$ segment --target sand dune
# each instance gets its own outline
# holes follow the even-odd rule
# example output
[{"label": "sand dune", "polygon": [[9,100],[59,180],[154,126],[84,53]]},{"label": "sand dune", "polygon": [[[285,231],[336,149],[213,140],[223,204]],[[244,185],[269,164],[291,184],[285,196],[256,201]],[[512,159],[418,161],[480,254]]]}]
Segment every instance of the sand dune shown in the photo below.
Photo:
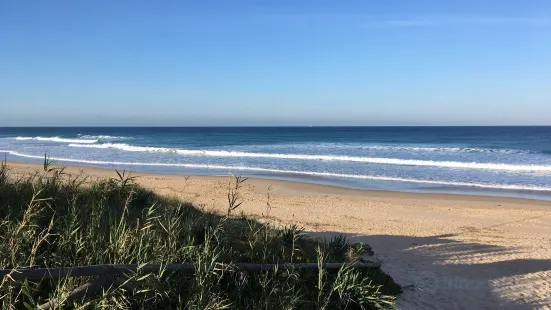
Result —
[{"label": "sand dune", "polygon": [[[504,309],[551,309],[551,202],[521,199],[454,195],[395,193],[391,192],[354,190],[311,184],[259,179],[250,179],[242,191],[244,202],[240,209],[248,215],[280,224],[296,224],[302,226],[312,235],[321,238],[343,233],[355,242],[371,244],[376,256],[371,258],[382,262],[384,270],[405,288],[398,301],[399,309],[492,309],[500,307]],[[162,193],[180,196],[206,208],[224,212],[226,204],[227,177],[185,176],[136,173],[138,183]],[[87,167],[68,167],[68,172],[76,172],[81,169],[95,177],[115,176],[113,171]],[[36,169],[40,165],[12,163],[14,169],[24,172]]]}]

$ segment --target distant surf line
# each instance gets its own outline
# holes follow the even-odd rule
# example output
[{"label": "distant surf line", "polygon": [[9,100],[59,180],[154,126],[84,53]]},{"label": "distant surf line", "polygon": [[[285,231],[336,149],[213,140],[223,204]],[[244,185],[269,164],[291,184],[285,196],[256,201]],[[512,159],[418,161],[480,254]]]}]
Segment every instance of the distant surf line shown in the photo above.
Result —
[{"label": "distant surf line", "polygon": [[82,139],[90,139],[109,140],[123,140],[132,139],[132,138],[124,136],[120,136],[102,135],[94,135],[82,134],[78,134],[77,136]]},{"label": "distant surf line", "polygon": [[[302,175],[325,177],[331,177],[368,180],[389,181],[414,183],[423,184],[429,184],[453,186],[470,187],[493,189],[514,190],[539,191],[551,191],[551,187],[531,186],[502,184],[480,183],[458,182],[453,182],[429,180],[401,178],[371,175],[363,175],[345,174],[326,172],[303,171],[289,170],[271,169],[258,167],[213,165],[195,164],[165,163],[120,162],[118,161],[101,161],[54,157],[50,157],[50,159],[63,162],[89,164],[94,165],[109,165],[132,166],[174,167],[198,169],[235,171],[244,171],[285,174]],[[43,156],[32,155],[11,151],[0,151],[6,153],[16,156],[37,159],[43,159]]]},{"label": "distant surf line", "polygon": [[493,153],[516,154],[537,154],[539,153],[525,150],[511,149],[483,148],[478,147],[456,146],[458,147],[446,146],[423,146],[401,145],[375,145],[352,143],[317,143],[316,146],[323,147],[327,147],[347,149],[385,150],[398,151],[409,151],[432,152],[471,153]]},{"label": "distant surf line", "polygon": [[98,139],[73,139],[57,137],[44,137],[38,136],[36,137],[16,137],[15,140],[30,140],[45,141],[60,142],[76,144],[93,144],[98,142]]},{"label": "distant surf line", "polygon": [[[325,147],[347,149],[385,150],[398,151],[410,151],[431,152],[486,153],[522,154],[549,154],[549,151],[537,152],[514,149],[507,149],[485,148],[461,146],[454,147],[448,146],[421,146],[399,145],[375,145],[351,143],[315,143],[314,146],[319,147]],[[76,138],[61,138],[56,136],[52,137],[16,137],[15,140],[33,140],[57,142],[93,144],[98,143],[102,140],[130,140],[134,137],[103,135],[98,135],[78,134]],[[287,145],[290,147],[307,145],[310,143],[299,143]],[[268,145],[250,145],[253,147],[263,147]],[[283,147],[286,144],[276,144]],[[269,146],[274,146],[270,144]]]},{"label": "distant surf line", "polygon": [[440,161],[390,158],[349,156],[327,155],[295,154],[263,153],[233,151],[213,150],[193,150],[157,147],[131,146],[133,145],[114,143],[106,143],[104,144],[69,144],[70,147],[107,149],[116,149],[133,152],[155,152],[170,153],[189,156],[231,157],[252,158],[261,158],[284,159],[333,161],[356,162],[378,164],[417,166],[469,169],[497,170],[504,171],[529,172],[551,172],[551,166],[545,165],[520,165],[497,163],[464,162],[452,161]]}]

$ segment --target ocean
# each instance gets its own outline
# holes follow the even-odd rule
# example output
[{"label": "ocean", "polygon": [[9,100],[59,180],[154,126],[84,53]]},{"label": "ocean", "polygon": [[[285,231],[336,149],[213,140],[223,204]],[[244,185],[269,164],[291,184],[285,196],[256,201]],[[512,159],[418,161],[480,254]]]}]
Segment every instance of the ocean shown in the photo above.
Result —
[{"label": "ocean", "polygon": [[33,128],[0,128],[0,151],[6,154],[8,160],[42,162],[45,152],[58,164],[73,164],[151,172],[187,174],[226,175],[231,173],[245,176],[310,182],[351,188],[416,192],[457,193],[519,197],[551,200],[551,127],[205,127],[115,128],[99,127]]}]

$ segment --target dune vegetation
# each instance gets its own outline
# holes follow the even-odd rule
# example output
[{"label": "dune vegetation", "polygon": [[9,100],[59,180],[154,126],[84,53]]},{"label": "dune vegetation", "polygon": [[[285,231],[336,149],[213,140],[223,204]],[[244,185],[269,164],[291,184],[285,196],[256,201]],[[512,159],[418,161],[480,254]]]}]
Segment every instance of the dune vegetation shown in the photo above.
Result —
[{"label": "dune vegetation", "polygon": [[[355,268],[362,260],[366,247],[361,244],[350,244],[343,236],[327,240],[312,240],[297,226],[282,227],[260,222],[240,214],[239,188],[244,179],[236,177],[229,182],[227,214],[215,214],[173,197],[164,197],[140,186],[124,172],[117,171],[114,178],[93,180],[84,175],[71,175],[45,158],[43,170],[30,175],[15,174],[4,161],[0,168],[0,269],[10,270],[0,281],[0,308],[6,309],[221,309],[391,309],[401,288],[378,268]],[[46,277],[39,279],[26,279],[18,276],[16,268],[52,268],[97,265],[103,264],[137,264],[137,268],[111,275],[113,279],[96,292],[90,291],[76,299],[71,293],[98,277]],[[267,270],[246,270],[235,266],[242,263],[283,264]],[[314,268],[301,269],[294,266],[299,263],[312,263],[322,267],[324,263],[342,263],[342,267],[336,269]],[[192,270],[167,270],[164,264],[191,264]],[[151,264],[161,264],[153,273],[144,268]]]}]

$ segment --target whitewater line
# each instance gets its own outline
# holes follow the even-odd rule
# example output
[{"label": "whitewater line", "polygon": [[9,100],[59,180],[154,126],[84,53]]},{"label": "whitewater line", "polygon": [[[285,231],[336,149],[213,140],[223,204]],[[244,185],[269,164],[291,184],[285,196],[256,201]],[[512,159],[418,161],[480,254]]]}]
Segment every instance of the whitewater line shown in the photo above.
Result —
[{"label": "whitewater line", "polygon": [[316,145],[319,146],[327,145],[329,147],[345,149],[356,149],[379,150],[408,151],[437,152],[446,152],[469,153],[493,153],[516,154],[532,154],[533,152],[529,151],[513,149],[478,148],[476,147],[464,147],[428,146],[386,145],[377,145],[351,144],[327,143],[321,143]]},{"label": "whitewater line", "polygon": [[71,139],[56,137],[42,137],[39,136],[35,137],[16,137],[15,140],[32,140],[43,141],[60,142],[76,144],[84,143],[85,144],[91,144],[96,143],[99,141],[96,139]]},{"label": "whitewater line", "polygon": [[134,152],[153,152],[170,153],[191,156],[230,157],[253,158],[288,159],[305,160],[338,161],[355,162],[379,164],[419,166],[454,168],[495,170],[529,172],[551,172],[551,165],[519,165],[496,163],[463,162],[451,161],[440,161],[390,158],[365,157],[351,156],[318,155],[298,154],[257,153],[249,152],[230,151],[214,150],[191,150],[167,148],[134,146],[126,144],[112,143],[106,143],[104,144],[69,144],[70,147],[107,149],[116,149]]},{"label": "whitewater line", "polygon": [[[193,168],[198,169],[221,170],[232,170],[273,173],[301,175],[358,179],[368,180],[391,181],[414,183],[472,187],[494,189],[519,190],[540,191],[551,191],[551,187],[514,185],[483,183],[454,182],[414,179],[392,177],[369,175],[363,175],[345,174],[326,172],[303,171],[272,169],[258,167],[238,166],[228,166],[216,165],[194,164],[168,163],[151,163],[129,162],[107,161],[86,160],[66,158],[50,157],[50,159],[59,161],[97,165],[115,165],[138,166],[151,166],[172,167]],[[40,156],[24,154],[12,151],[1,151],[15,156],[38,159],[43,159],[44,157]]]},{"label": "whitewater line", "polygon": [[92,139],[111,140],[123,140],[132,139],[129,137],[123,136],[119,136],[101,135],[92,135],[82,134],[78,134],[77,136],[82,139]]}]

